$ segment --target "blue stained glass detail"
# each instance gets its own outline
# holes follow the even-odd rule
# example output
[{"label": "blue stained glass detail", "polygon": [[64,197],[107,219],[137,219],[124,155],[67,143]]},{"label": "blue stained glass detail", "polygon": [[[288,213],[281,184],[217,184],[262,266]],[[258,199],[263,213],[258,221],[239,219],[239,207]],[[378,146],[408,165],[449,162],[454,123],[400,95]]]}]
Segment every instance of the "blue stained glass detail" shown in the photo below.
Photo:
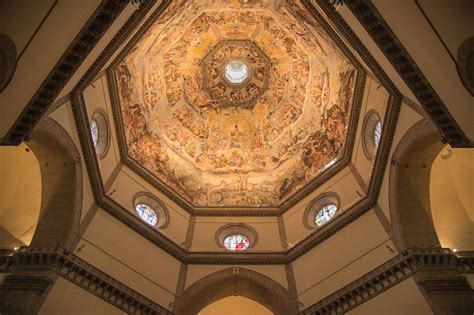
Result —
[{"label": "blue stained glass detail", "polygon": [[335,214],[337,210],[337,206],[334,204],[328,204],[324,206],[323,206],[317,214],[315,218],[315,221],[318,227],[326,223],[331,220],[331,219]]},{"label": "blue stained glass detail", "polygon": [[381,122],[379,121],[376,122],[374,129],[374,143],[376,148],[378,147],[381,137],[382,129]]},{"label": "blue stained glass detail", "polygon": [[234,234],[227,236],[224,240],[224,245],[226,249],[233,251],[241,251],[245,250],[249,247],[250,243],[247,237],[243,235],[239,234]]},{"label": "blue stained glass detail", "polygon": [[94,146],[97,149],[99,138],[99,130],[97,122],[95,119],[92,119],[91,124],[91,133]]},{"label": "blue stained glass detail", "polygon": [[153,226],[155,226],[158,222],[158,218],[156,213],[155,210],[146,204],[136,204],[135,208],[138,214],[141,218],[143,220],[147,223]]}]

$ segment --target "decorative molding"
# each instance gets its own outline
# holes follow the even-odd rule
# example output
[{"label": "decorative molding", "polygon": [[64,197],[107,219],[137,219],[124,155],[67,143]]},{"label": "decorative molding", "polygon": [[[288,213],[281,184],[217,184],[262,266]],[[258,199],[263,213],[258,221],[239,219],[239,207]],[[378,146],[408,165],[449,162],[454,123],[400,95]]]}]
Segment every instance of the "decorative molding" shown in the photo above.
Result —
[{"label": "decorative molding", "polygon": [[372,38],[396,70],[418,100],[440,131],[444,138],[451,146],[456,148],[465,147],[472,147],[473,143],[469,140],[450,113],[443,102],[413,59],[374,5],[371,1],[365,0],[354,0],[347,2],[347,6]]},{"label": "decorative molding", "polygon": [[[88,263],[65,249],[57,247],[22,247],[15,255],[7,257],[0,257],[0,271],[5,272],[16,271],[51,271],[78,286],[120,309],[128,313],[135,313],[139,310],[141,314],[160,314],[171,315],[172,313],[163,307],[155,303],[134,290]],[[33,287],[36,290],[42,290],[48,283],[40,279]],[[16,286],[23,284],[20,280],[20,284],[16,283]]]},{"label": "decorative molding", "polygon": [[49,74],[3,139],[0,145],[17,145],[28,138],[35,126],[47,111],[50,106],[57,96],[85,59],[96,45],[118,16],[127,5],[127,1],[117,0],[104,0],[100,5],[72,42],[53,69]]},{"label": "decorative molding", "polygon": [[[415,274],[420,271],[431,271],[435,273],[441,271],[451,270],[456,274],[468,269],[472,274],[474,267],[474,252],[470,252],[466,257],[460,257],[456,255],[449,249],[435,249],[411,248],[401,253],[375,269],[346,286],[300,312],[301,315],[307,315],[339,314],[345,313],[369,300]],[[452,289],[465,289],[465,282],[461,283],[463,278],[456,277],[448,282],[428,279],[425,283],[428,288],[433,290],[454,288]]]},{"label": "decorative molding", "polygon": [[188,223],[188,225],[185,242],[185,248],[188,250],[192,248],[192,244],[194,236],[195,227],[196,221],[196,216],[190,216]]},{"label": "decorative molding", "polygon": [[175,296],[175,300],[184,292],[185,288],[186,281],[187,277],[188,269],[188,264],[184,263],[181,263],[178,279],[177,283]]},{"label": "decorative molding", "polygon": [[[393,238],[394,235],[391,224],[385,213],[382,209],[378,204],[376,204],[373,209],[373,210],[384,228],[388,236],[390,236],[390,238]],[[401,248],[397,249],[400,250],[400,249]]]},{"label": "decorative molding", "polygon": [[352,173],[358,184],[365,194],[367,194],[368,190],[368,186],[365,182],[354,163],[351,161],[352,162],[348,166]]},{"label": "decorative molding", "polygon": [[448,291],[452,293],[454,291],[470,291],[472,290],[469,284],[464,277],[459,277],[441,278],[435,277],[422,279],[418,283],[428,295],[430,295],[439,291],[444,292]]},{"label": "decorative molding", "polygon": [[427,116],[427,115],[423,108],[417,103],[413,100],[406,96],[404,96],[403,99],[402,103],[410,108],[419,114],[421,117],[426,118]]},{"label": "decorative molding", "polygon": [[286,264],[285,265],[285,269],[286,277],[288,288],[288,290],[292,296],[293,295],[296,300],[298,295],[297,291],[297,288],[296,281],[292,264],[290,263]]},{"label": "decorative molding", "polygon": [[284,220],[282,215],[281,215],[277,217],[277,222],[280,239],[282,249],[287,249],[290,245],[288,242],[285,225]]},{"label": "decorative molding", "polygon": [[95,216],[99,208],[96,204],[95,201],[89,208],[86,213],[86,214],[81,220],[78,231],[73,237],[73,240],[70,247],[72,251],[76,250],[76,248],[82,237]]},{"label": "decorative molding", "polygon": [[70,94],[66,94],[60,98],[55,100],[48,109],[46,113],[46,115],[50,115],[51,114],[58,109],[69,102],[70,102]]},{"label": "decorative molding", "polygon": [[[411,248],[401,253],[348,285],[302,311],[300,314],[328,314],[332,312],[346,312],[352,309],[421,271],[425,274],[430,271],[436,274],[448,271],[453,277],[427,277],[419,281],[420,285],[429,292],[448,290],[469,290],[467,283],[459,274],[474,273],[474,252],[465,252],[453,253],[450,249],[422,248]],[[84,261],[67,250],[57,247],[23,247],[12,256],[0,257],[0,272],[27,273],[33,271],[52,272],[77,285],[117,307],[127,312],[132,313],[139,309],[144,313],[155,314],[171,314],[171,312]],[[31,286],[29,281],[22,279],[18,281],[6,282],[8,288],[28,288],[41,292],[51,284],[47,281],[37,281]],[[6,289],[5,281],[1,288]],[[289,281],[290,294],[292,285]]]},{"label": "decorative molding", "polygon": [[43,276],[25,275],[11,274],[13,275],[7,275],[4,280],[0,285],[0,290],[15,291],[30,292],[40,296],[49,291],[50,287],[54,282],[51,278],[47,276]]},{"label": "decorative molding", "polygon": [[[111,188],[113,184],[122,170],[123,166],[123,162],[122,164],[121,161],[118,161],[109,177],[103,186],[104,186],[104,191],[108,192]],[[111,193],[112,192],[108,193],[111,194]]]}]

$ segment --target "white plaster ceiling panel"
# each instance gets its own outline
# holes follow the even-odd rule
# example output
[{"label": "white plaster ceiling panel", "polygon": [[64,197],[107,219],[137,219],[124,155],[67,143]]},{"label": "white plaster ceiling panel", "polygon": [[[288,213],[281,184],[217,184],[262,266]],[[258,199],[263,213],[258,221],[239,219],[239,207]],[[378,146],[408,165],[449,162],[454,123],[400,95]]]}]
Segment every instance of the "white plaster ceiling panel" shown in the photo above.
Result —
[{"label": "white plaster ceiling panel", "polygon": [[[347,6],[343,6],[337,11],[343,18],[349,26],[357,35],[364,45],[372,55],[380,66],[381,66],[403,95],[405,95],[414,100],[416,98],[403,80],[399,75],[392,65],[387,59],[382,51],[378,47],[372,38],[365,30],[363,27],[355,17]],[[313,4],[316,1],[312,0]]]},{"label": "white plaster ceiling panel", "polygon": [[[174,296],[180,267],[180,262],[111,216],[103,210],[99,209],[76,248],[81,248],[80,252],[76,249],[75,254],[95,266],[100,270],[106,270],[109,275],[154,301],[166,307],[174,300]],[[155,269],[150,266],[157,266]]]},{"label": "white plaster ceiling panel", "polygon": [[[92,50],[87,56],[85,60],[81,64],[81,65],[68,82],[65,86],[60,93],[57,98],[58,99],[70,93],[73,89],[84,76],[94,63],[100,56],[100,55],[104,50],[110,43],[114,37],[124,25],[134,12],[136,12],[136,6],[130,5],[125,8],[101,37],[98,42]],[[108,66],[108,62],[100,71],[101,71]],[[119,53],[118,49],[112,56]],[[157,3],[161,3],[161,0],[158,0]]]},{"label": "white plaster ceiling panel", "polygon": [[111,186],[108,193],[110,197],[133,215],[137,216],[136,212],[133,206],[133,201],[136,195],[144,192],[148,192],[157,197],[165,206],[169,215],[167,227],[159,232],[173,240],[176,244],[180,244],[185,241],[186,237],[187,226],[189,218],[189,214],[177,206],[171,201],[163,196],[134,173],[125,167],[124,166]]},{"label": "white plaster ceiling panel", "polygon": [[434,314],[414,279],[410,277],[406,280],[387,290],[355,308],[347,312],[348,315],[364,315],[372,313],[392,315],[405,314],[430,315]]},{"label": "white plaster ceiling panel", "polygon": [[114,315],[122,314],[125,315],[126,313],[95,295],[85,290],[73,283],[59,276],[58,278],[54,283],[38,313],[39,315],[62,314],[74,315],[89,314]]},{"label": "white plaster ceiling panel", "polygon": [[[334,193],[339,197],[340,205],[335,215],[339,215],[343,213],[357,202],[361,200],[365,195],[351,171],[347,168],[341,172],[313,194],[285,213],[283,217],[285,224],[287,238],[290,244],[296,244],[310,234],[314,233],[314,231],[305,227],[304,222],[304,213],[313,200],[322,194],[330,192],[330,193]],[[357,191],[361,194],[360,196]]]},{"label": "white plaster ceiling panel", "polygon": [[[346,227],[330,238],[324,241],[305,255],[297,259],[293,264],[293,266],[299,298],[305,306],[309,306],[316,301],[321,299],[355,279],[363,275],[394,256],[397,253],[392,253],[385,247],[384,243],[390,240],[390,238],[378,219],[375,213],[371,210]],[[333,281],[326,278],[330,275],[335,276],[337,272],[344,272],[347,267],[350,276],[341,276],[338,281]],[[366,259],[364,264],[351,265],[361,259]],[[365,255],[369,255],[365,258],[360,258]]]},{"label": "white plaster ceiling panel", "polygon": [[[419,9],[414,1],[387,2],[378,0],[374,2],[381,15],[390,26],[395,35],[403,44],[405,48],[446,106],[447,109],[471,141],[474,139],[474,126],[472,119],[474,113],[472,96],[462,83],[457,68],[450,55],[429,22]],[[456,22],[462,21],[467,24],[449,23],[447,19],[452,19],[450,15],[454,7],[450,5],[444,13],[443,22],[451,29],[456,28],[462,32],[466,30],[472,35],[472,11],[474,6],[470,0],[464,4],[457,6],[459,17]],[[466,16],[470,18],[460,18]]]}]

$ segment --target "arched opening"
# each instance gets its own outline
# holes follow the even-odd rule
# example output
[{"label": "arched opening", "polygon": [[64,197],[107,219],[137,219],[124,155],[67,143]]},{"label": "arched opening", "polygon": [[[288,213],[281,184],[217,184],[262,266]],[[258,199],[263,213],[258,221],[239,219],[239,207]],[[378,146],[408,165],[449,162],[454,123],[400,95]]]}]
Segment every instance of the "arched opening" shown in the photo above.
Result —
[{"label": "arched opening", "polygon": [[398,244],[401,249],[415,246],[422,247],[445,247],[456,248],[460,250],[472,250],[474,246],[474,228],[473,221],[474,213],[472,192],[474,188],[472,180],[474,172],[473,164],[474,156],[472,149],[453,149],[443,143],[440,135],[431,123],[426,121],[421,121],[410,129],[401,140],[393,155],[390,175],[391,189],[390,205],[391,209],[391,216]]},{"label": "arched opening", "polygon": [[447,248],[451,248],[462,251],[470,251],[474,250],[474,151],[473,149],[453,149],[447,144],[437,156],[433,162],[431,169],[430,188],[430,202],[434,226],[441,246]]},{"label": "arched opening", "polygon": [[209,275],[194,283],[179,296],[174,305],[174,313],[177,315],[194,315],[199,314],[208,306],[219,300],[229,297],[237,296],[249,299],[261,305],[269,310],[272,314],[281,315],[290,315],[298,313],[298,304],[295,296],[291,295],[287,290],[273,279],[251,270],[242,268],[229,268]]},{"label": "arched opening", "polygon": [[199,312],[199,315],[239,315],[243,314],[250,315],[272,315],[271,311],[262,305],[250,299],[244,297],[238,296],[230,296],[217,301],[209,305]]},{"label": "arched opening", "polygon": [[61,126],[51,119],[47,118],[41,121],[32,133],[31,140],[16,147],[10,147],[2,148],[0,162],[0,174],[7,175],[1,177],[2,191],[0,198],[0,236],[6,236],[1,238],[0,247],[10,249],[24,245],[50,245],[68,248],[71,244],[79,223],[82,199],[82,174],[79,154],[68,134]]},{"label": "arched opening", "polygon": [[28,246],[31,242],[36,228],[40,213],[42,184],[41,179],[41,172],[39,162],[34,154],[25,143],[21,143],[18,147],[0,147],[0,188],[0,229],[0,248],[12,249],[21,246]]}]

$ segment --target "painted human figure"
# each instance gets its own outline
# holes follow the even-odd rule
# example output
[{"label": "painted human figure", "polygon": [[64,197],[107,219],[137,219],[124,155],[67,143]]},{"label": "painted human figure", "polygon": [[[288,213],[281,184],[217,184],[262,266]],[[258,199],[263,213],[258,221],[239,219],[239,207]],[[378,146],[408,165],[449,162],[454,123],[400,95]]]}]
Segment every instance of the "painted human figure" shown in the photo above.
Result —
[{"label": "painted human figure", "polygon": [[236,126],[235,124],[233,132],[232,130],[231,132],[231,136],[230,147],[233,148],[241,148],[245,140],[244,135],[239,129],[237,124]]}]

